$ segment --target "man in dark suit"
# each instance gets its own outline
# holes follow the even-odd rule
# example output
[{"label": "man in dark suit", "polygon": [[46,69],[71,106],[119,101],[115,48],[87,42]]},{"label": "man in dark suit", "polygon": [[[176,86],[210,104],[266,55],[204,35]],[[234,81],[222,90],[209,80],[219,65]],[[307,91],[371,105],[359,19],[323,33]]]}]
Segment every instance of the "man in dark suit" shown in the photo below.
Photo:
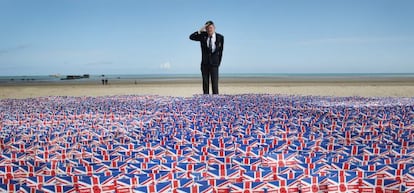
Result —
[{"label": "man in dark suit", "polygon": [[214,94],[218,94],[219,67],[221,63],[224,43],[224,37],[220,34],[215,32],[215,24],[211,21],[207,21],[203,27],[199,30],[190,35],[190,39],[195,41],[199,41],[200,43],[202,54],[201,68],[203,84],[203,94],[209,94],[209,81],[211,76],[212,90]]}]

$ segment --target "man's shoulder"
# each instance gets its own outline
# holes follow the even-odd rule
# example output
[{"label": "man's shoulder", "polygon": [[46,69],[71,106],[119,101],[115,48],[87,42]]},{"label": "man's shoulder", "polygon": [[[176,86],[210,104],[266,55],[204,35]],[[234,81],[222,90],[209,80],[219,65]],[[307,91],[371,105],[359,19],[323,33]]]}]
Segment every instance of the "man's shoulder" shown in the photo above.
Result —
[{"label": "man's shoulder", "polygon": [[224,38],[225,37],[221,34],[216,32],[216,37],[220,38]]}]

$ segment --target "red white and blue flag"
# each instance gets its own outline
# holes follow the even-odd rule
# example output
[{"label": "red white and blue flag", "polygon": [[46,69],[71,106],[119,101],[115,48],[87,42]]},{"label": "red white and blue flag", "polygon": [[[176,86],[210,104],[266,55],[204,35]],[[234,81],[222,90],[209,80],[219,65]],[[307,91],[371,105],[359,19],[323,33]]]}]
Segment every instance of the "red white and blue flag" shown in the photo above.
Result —
[{"label": "red white and blue flag", "polygon": [[247,94],[212,96],[198,95],[186,98],[154,96],[56,97],[21,99],[0,99],[0,188],[1,192],[159,192],[265,192],[360,192],[365,191],[414,192],[414,107],[414,98],[384,98],[296,96]]}]

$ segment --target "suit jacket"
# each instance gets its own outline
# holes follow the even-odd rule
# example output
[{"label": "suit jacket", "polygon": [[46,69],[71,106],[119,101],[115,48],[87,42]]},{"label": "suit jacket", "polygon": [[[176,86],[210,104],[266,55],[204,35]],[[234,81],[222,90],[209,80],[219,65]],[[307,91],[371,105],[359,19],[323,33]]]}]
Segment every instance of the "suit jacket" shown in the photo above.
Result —
[{"label": "suit jacket", "polygon": [[207,44],[208,36],[207,32],[203,32],[199,33],[198,31],[190,35],[190,39],[195,41],[199,41],[200,43],[202,54],[202,58],[201,65],[204,66],[220,66],[222,58],[223,49],[224,43],[224,38],[221,34],[217,33],[216,34],[216,43],[215,41],[216,48],[214,52],[212,54],[209,50]]}]

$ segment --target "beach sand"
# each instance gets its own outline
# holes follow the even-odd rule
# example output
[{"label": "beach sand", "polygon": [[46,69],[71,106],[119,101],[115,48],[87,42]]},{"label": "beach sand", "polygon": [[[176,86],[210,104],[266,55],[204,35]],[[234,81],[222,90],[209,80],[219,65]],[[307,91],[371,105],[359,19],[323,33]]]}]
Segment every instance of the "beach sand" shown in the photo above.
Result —
[{"label": "beach sand", "polygon": [[[220,80],[219,88],[220,94],[273,94],[296,95],[333,96],[352,96],[375,97],[414,97],[414,78],[355,78],[351,79],[339,78],[310,78],[292,79],[256,78],[224,78]],[[136,82],[133,80],[110,80],[109,85],[103,85],[96,81],[90,81],[82,82],[70,81],[50,83],[33,82],[33,83],[6,84],[0,85],[0,99],[11,98],[25,98],[55,96],[98,96],[121,95],[153,95],[183,97],[188,97],[202,93],[201,80],[193,78],[189,79],[175,80],[163,80],[141,81]]]}]

